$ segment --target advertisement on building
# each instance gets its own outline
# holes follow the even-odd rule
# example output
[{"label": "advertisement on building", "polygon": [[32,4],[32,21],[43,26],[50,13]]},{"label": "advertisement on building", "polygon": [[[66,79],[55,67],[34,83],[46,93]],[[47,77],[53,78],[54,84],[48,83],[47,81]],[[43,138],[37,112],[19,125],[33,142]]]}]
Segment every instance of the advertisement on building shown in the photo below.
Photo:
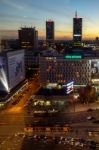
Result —
[{"label": "advertisement on building", "polygon": [[70,82],[65,85],[63,85],[64,90],[65,88],[65,93],[68,94],[72,93],[74,89],[74,82],[72,81]]},{"label": "advertisement on building", "polygon": [[99,84],[99,59],[95,60],[92,60],[91,63],[91,73],[92,83],[94,84],[98,83],[96,84]]},{"label": "advertisement on building", "polygon": [[4,91],[9,92],[9,89],[7,75],[7,70],[6,61],[5,57],[0,57],[0,91]]},{"label": "advertisement on building", "polygon": [[10,53],[8,56],[8,65],[9,79],[9,85],[10,91],[12,89],[22,81],[25,79],[25,75],[24,64],[24,52],[22,51],[23,52],[19,51],[21,52]]},{"label": "advertisement on building", "polygon": [[95,79],[99,78],[99,60],[94,60],[91,62],[92,74],[92,78]]}]

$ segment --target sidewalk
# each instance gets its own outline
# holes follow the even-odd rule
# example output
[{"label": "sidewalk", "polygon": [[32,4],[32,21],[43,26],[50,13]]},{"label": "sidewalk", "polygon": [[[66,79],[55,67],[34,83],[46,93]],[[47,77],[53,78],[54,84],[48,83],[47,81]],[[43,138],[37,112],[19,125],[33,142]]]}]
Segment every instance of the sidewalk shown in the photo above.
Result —
[{"label": "sidewalk", "polygon": [[99,102],[95,102],[97,103],[84,104],[70,104],[66,110],[65,109],[66,114],[68,111],[68,113],[77,112],[86,111],[91,108],[92,109],[99,109]]}]

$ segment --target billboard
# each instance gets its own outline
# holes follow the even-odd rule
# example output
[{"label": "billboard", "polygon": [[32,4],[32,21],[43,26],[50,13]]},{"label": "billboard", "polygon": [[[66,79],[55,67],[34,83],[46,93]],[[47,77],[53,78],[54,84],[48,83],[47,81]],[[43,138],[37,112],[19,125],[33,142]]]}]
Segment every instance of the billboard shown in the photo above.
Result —
[{"label": "billboard", "polygon": [[5,57],[1,56],[0,57],[0,91],[4,91],[9,92],[8,80],[7,76],[8,78],[7,73],[7,68],[6,61]]},{"label": "billboard", "polygon": [[9,52],[8,55],[8,67],[9,81],[9,85],[10,91],[12,89],[22,81],[25,79],[25,72],[24,57],[24,52],[22,49],[21,51]]},{"label": "billboard", "polygon": [[74,82],[72,82],[74,81],[70,82],[65,85],[62,86],[65,88],[66,94],[71,94],[69,93],[73,92],[74,88]]},{"label": "billboard", "polygon": [[92,60],[91,63],[91,73],[92,79],[98,79],[99,77],[99,60]]}]

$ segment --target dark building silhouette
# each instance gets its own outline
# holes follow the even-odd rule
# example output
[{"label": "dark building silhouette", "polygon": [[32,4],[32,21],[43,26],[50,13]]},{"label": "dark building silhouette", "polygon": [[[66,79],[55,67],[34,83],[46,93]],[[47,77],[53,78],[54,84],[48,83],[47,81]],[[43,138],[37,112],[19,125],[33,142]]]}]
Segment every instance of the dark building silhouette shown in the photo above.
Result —
[{"label": "dark building silhouette", "polygon": [[75,17],[74,19],[73,17],[73,40],[74,46],[81,46],[82,38],[82,18],[80,18],[77,16],[77,12],[76,10]]},{"label": "dark building silhouette", "polygon": [[19,40],[17,39],[2,39],[1,41],[2,51],[14,50],[18,50],[20,48],[19,45]]},{"label": "dark building silhouette", "polygon": [[[95,45],[98,46],[99,46],[99,37],[96,37],[95,41]],[[99,48],[98,47],[98,49],[99,49]]]},{"label": "dark building silhouette", "polygon": [[50,20],[46,21],[46,40],[47,42],[51,42],[54,41],[54,21]]},{"label": "dark building silhouette", "polygon": [[26,28],[21,28],[18,32],[19,34],[19,38],[20,48],[24,49],[28,49],[37,48],[38,46],[38,31],[31,27],[32,28],[24,27]]}]

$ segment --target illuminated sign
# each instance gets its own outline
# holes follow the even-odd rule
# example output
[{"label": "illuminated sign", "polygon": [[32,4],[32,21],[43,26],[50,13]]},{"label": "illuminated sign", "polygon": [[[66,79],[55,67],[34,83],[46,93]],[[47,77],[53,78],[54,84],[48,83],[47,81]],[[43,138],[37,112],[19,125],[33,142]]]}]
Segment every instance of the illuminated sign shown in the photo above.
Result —
[{"label": "illuminated sign", "polygon": [[1,69],[0,70],[0,76],[1,74],[0,80],[5,88],[7,92],[9,92],[9,88],[7,79],[6,74],[3,68]]},{"label": "illuminated sign", "polygon": [[66,90],[67,95],[68,94],[72,92],[74,87],[74,84],[73,86],[74,82],[71,82],[67,84],[66,87],[67,87]]},{"label": "illuminated sign", "polygon": [[5,66],[5,62],[3,58],[1,56],[0,59],[0,90],[3,91],[1,90],[6,90],[6,92],[9,92],[10,89],[9,88],[7,76],[7,72]]},{"label": "illuminated sign", "polygon": [[82,36],[80,34],[76,34],[73,36],[77,37]]},{"label": "illuminated sign", "polygon": [[65,55],[65,57],[63,58],[70,59],[81,59],[83,57],[80,55]]},{"label": "illuminated sign", "polygon": [[74,42],[74,46],[82,46],[82,42],[81,42],[77,41],[79,42]]},{"label": "illuminated sign", "polygon": [[68,132],[69,131],[69,127],[67,126],[59,127],[61,126],[55,127],[48,127],[44,126],[46,127],[40,126],[42,127],[39,126],[37,127],[28,127],[24,128],[24,131],[28,133],[30,133],[34,131],[37,131],[35,132],[39,131],[38,132],[41,131],[49,132],[53,131],[57,132],[55,131],[62,132]]},{"label": "illuminated sign", "polygon": [[72,82],[74,81],[70,82],[65,85],[62,86],[66,88],[66,94],[70,94],[74,89],[74,82]]}]

